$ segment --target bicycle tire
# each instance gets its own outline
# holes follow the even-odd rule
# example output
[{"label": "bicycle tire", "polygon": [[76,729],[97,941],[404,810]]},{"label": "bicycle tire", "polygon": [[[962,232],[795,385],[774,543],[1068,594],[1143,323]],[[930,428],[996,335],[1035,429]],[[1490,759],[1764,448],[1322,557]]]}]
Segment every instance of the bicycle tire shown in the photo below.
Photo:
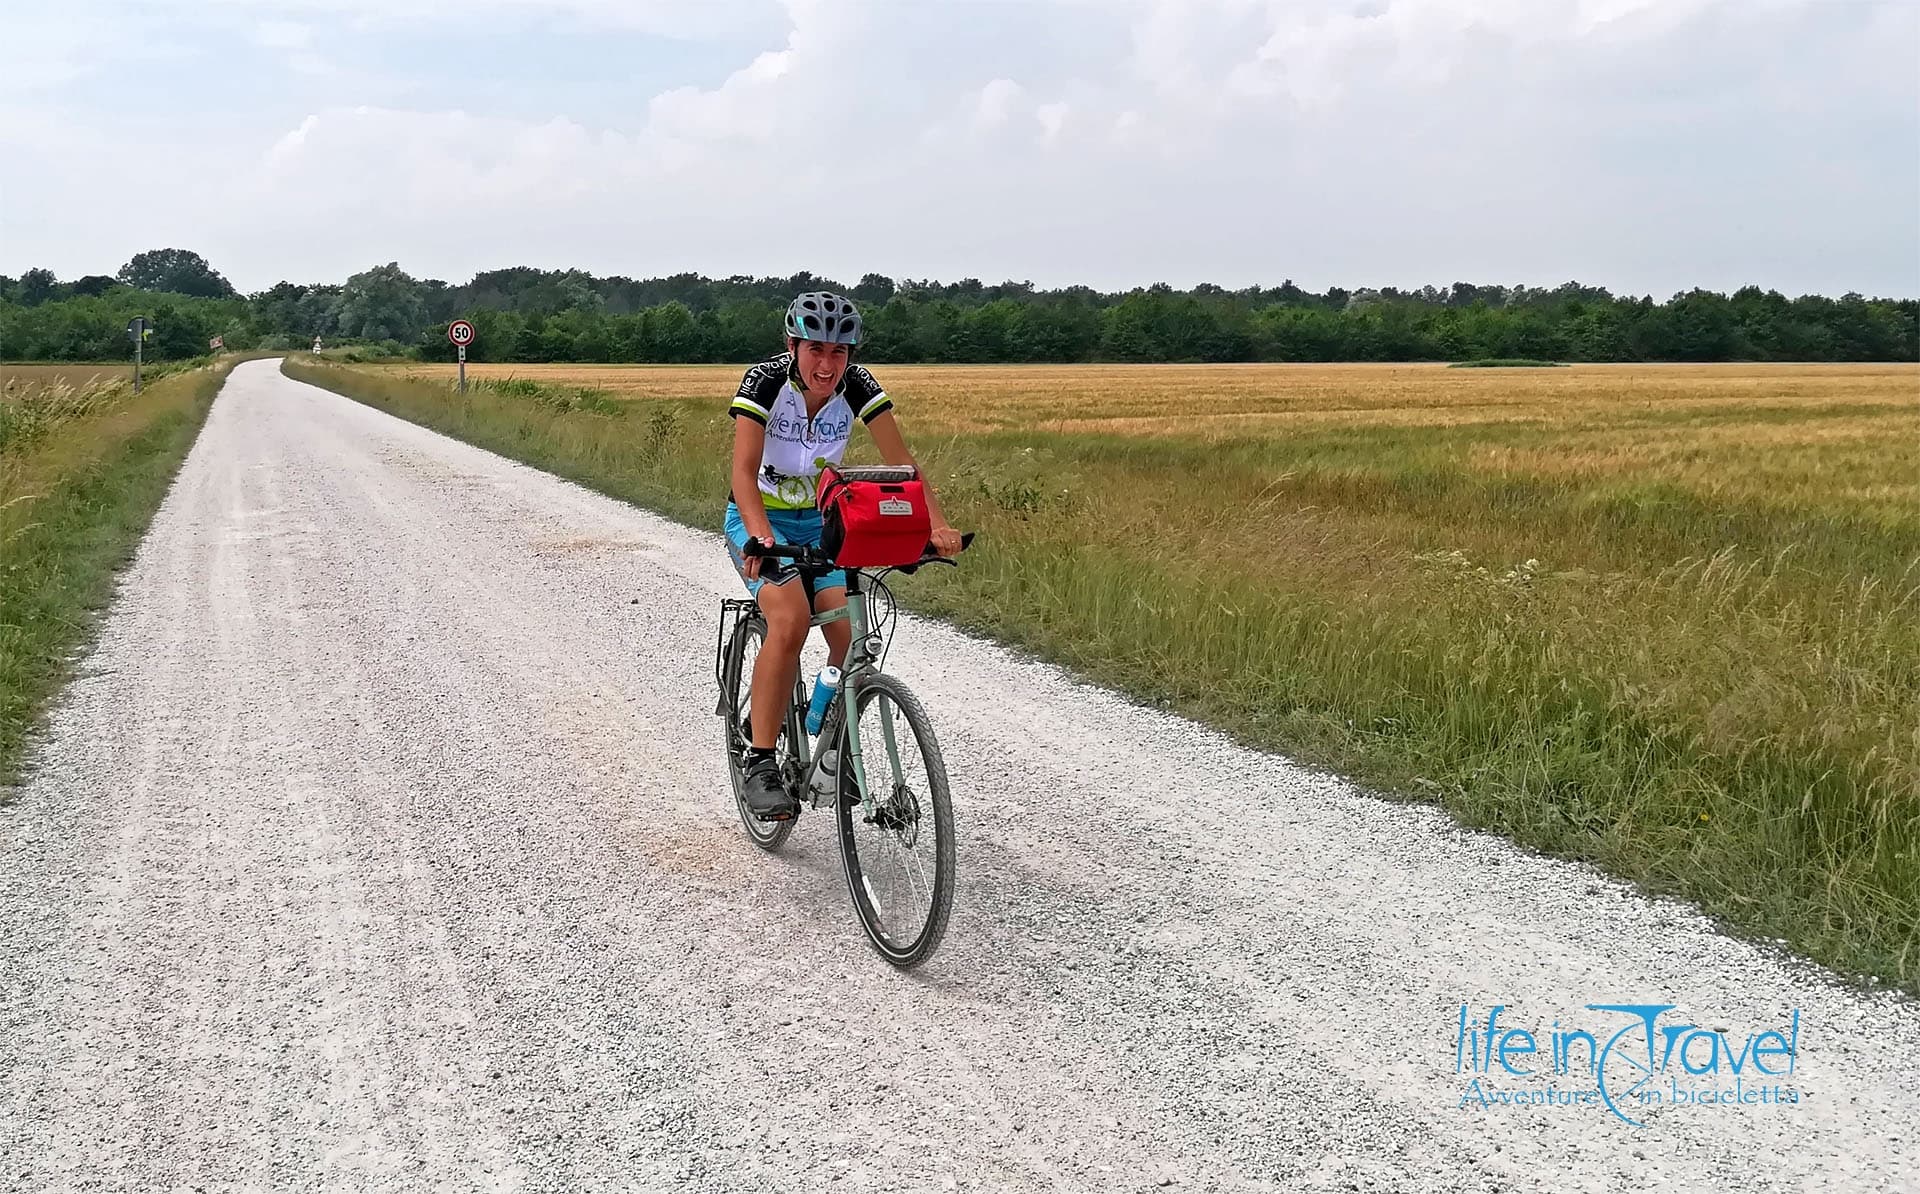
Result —
[{"label": "bicycle tire", "polygon": [[[842,761],[836,819],[849,898],[870,944],[891,964],[904,970],[920,965],[936,951],[950,919],[955,881],[955,835],[948,776],[942,753],[925,708],[903,683],[882,673],[861,680],[855,701],[869,786],[884,785],[888,791],[875,794],[882,820],[891,806],[900,820],[887,824],[870,817],[860,802],[848,760],[846,727],[842,725],[838,740]],[[898,814],[901,801],[912,804],[910,849],[916,847],[930,816],[933,841],[927,910],[909,936],[882,923],[868,866],[889,838],[906,843],[909,819]],[[892,705],[907,722],[920,763],[925,793],[909,790],[904,797],[893,788],[891,759],[879,733],[868,736],[867,709],[882,702]]]},{"label": "bicycle tire", "polygon": [[[745,799],[745,776],[741,758],[746,742],[741,731],[752,677],[747,652],[753,642],[765,643],[765,622],[757,616],[743,621],[735,630],[727,645],[722,694],[727,711],[723,718],[723,743],[738,816],[749,840],[764,852],[776,852],[786,843],[797,823],[797,818],[774,822],[762,821],[748,806]],[[780,738],[776,744],[776,758],[783,774],[791,778],[792,768],[788,725],[783,725]]]}]

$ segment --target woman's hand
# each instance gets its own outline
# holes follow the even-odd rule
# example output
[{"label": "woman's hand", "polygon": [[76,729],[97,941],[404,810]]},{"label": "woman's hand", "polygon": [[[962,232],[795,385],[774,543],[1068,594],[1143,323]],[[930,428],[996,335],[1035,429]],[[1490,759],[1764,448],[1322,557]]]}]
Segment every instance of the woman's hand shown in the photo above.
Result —
[{"label": "woman's hand", "polygon": [[962,550],[962,535],[947,523],[929,481],[908,449],[893,410],[889,409],[880,413],[868,424],[869,430],[885,461],[891,465],[911,465],[919,473],[930,518],[930,538],[939,556],[950,558]]},{"label": "woman's hand", "polygon": [[961,550],[962,538],[959,532],[943,521],[931,527],[931,539],[936,550],[942,557],[952,557]]},{"label": "woman's hand", "polygon": [[[742,557],[743,561],[742,568],[743,575],[750,582],[758,579],[764,557],[743,552]],[[774,547],[774,539],[770,536],[754,536],[750,541],[757,542],[768,548]]]}]

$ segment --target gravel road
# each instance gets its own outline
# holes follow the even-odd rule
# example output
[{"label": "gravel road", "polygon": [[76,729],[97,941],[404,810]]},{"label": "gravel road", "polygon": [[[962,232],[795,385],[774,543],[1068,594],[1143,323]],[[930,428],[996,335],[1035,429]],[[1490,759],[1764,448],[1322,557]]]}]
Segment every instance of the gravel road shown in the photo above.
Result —
[{"label": "gravel road", "polygon": [[[1860,994],[1778,954],[1722,937],[1695,914],[1271,758],[930,622],[904,621],[891,660],[934,714],[956,782],[960,889],[943,951],[920,973],[894,973],[868,949],[846,906],[829,820],[808,813],[783,856],[762,856],[740,834],[716,746],[711,666],[717,600],[738,588],[716,534],[689,530],[281,376],[268,361],[238,367],[157,519],[23,789],[0,818],[0,1187],[810,1190],[1913,1190],[1920,1187],[1920,1009],[1897,996]],[[1740,1089],[1799,1103],[1651,1104],[1622,1095],[1634,1126],[1595,1103],[1462,1105],[1463,1096],[1597,1089],[1581,1042],[1568,1075],[1549,1075],[1551,1022],[1607,1035],[1633,1019],[1588,1004],[1678,1004],[1657,1022],[1724,1030],[1668,1060],[1644,1090],[1734,1088],[1729,1064],[1757,1032],[1798,1029],[1792,1075],[1761,1079],[1750,1047]],[[1533,1075],[1476,1074],[1494,1004],[1509,1064]],[[1639,1036],[1609,1055],[1601,1084],[1623,1092],[1625,1070]]]}]

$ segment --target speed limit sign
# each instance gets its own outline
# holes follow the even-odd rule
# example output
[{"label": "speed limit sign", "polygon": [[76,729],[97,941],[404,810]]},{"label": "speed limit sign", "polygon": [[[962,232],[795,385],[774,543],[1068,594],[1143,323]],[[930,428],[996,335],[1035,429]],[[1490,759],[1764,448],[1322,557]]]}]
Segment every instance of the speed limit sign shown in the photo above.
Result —
[{"label": "speed limit sign", "polygon": [[462,319],[454,321],[449,325],[447,334],[449,339],[457,348],[457,358],[459,366],[459,391],[464,394],[467,390],[465,371],[467,348],[475,339],[475,329],[469,321]]}]

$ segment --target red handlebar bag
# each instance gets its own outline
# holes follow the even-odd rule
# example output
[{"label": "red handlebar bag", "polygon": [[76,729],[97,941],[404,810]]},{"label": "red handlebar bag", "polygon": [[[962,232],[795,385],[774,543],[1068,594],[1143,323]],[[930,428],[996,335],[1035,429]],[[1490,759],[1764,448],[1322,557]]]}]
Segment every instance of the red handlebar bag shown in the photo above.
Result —
[{"label": "red handlebar bag", "polygon": [[880,568],[913,564],[924,556],[930,537],[931,521],[922,482],[911,468],[837,469],[830,466],[821,472],[816,501],[823,517],[822,548],[842,567]]}]

